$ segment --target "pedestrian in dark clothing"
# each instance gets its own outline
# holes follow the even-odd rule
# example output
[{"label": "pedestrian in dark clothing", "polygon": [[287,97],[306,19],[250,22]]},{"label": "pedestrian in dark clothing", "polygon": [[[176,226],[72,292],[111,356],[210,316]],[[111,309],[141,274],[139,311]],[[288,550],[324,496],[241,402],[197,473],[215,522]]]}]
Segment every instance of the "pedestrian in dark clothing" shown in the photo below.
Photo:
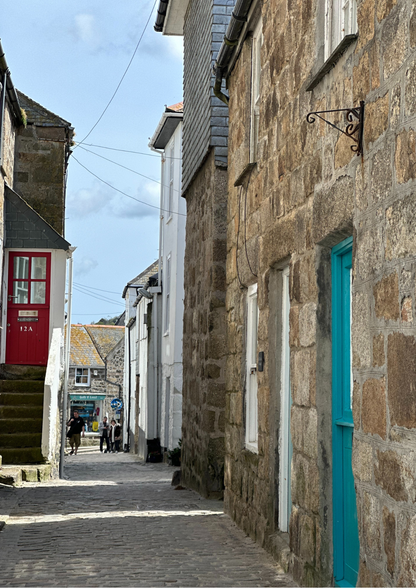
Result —
[{"label": "pedestrian in dark clothing", "polygon": [[120,425],[116,423],[117,422],[113,419],[112,418],[111,424],[109,436],[110,436],[111,447],[113,453],[118,453],[119,451],[121,435],[121,429]]},{"label": "pedestrian in dark clothing", "polygon": [[79,415],[78,411],[74,410],[73,417],[66,423],[69,428],[67,435],[71,448],[70,455],[76,454],[81,442],[81,435],[85,438],[85,424],[83,419]]},{"label": "pedestrian in dark clothing", "polygon": [[100,444],[100,452],[103,452],[103,445],[105,439],[106,445],[106,449],[104,453],[110,452],[109,426],[109,424],[106,416],[104,416],[103,421],[99,422]]}]

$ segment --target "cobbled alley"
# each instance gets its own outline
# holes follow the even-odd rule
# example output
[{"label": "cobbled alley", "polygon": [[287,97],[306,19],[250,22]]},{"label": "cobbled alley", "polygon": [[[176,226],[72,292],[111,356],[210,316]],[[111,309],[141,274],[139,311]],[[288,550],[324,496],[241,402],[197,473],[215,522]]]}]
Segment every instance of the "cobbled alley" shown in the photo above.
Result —
[{"label": "cobbled alley", "polygon": [[96,449],[85,448],[76,456],[65,458],[65,479],[42,483],[26,483],[20,488],[0,487],[0,521],[6,522],[0,533],[0,586],[263,586],[295,586],[289,576],[285,575],[268,555],[239,529],[223,511],[222,502],[205,500],[190,490],[173,488],[171,484],[173,469],[163,464],[144,464],[129,454],[100,454]]}]

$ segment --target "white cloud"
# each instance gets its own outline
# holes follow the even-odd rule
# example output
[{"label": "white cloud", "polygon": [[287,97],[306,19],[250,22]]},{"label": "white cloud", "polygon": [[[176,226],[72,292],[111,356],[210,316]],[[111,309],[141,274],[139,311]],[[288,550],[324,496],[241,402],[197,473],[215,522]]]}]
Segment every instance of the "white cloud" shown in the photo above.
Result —
[{"label": "white cloud", "polygon": [[111,203],[111,209],[114,215],[124,218],[136,218],[154,216],[159,215],[160,197],[160,185],[156,183],[148,182],[137,188],[136,194],[132,193],[130,194],[142,202],[138,202],[133,199],[121,196],[115,199]]},{"label": "white cloud", "polygon": [[94,259],[85,256],[79,259],[75,255],[74,260],[74,272],[76,276],[85,276],[98,266],[98,262]]},{"label": "white cloud", "polygon": [[91,14],[84,14],[75,14],[75,25],[74,29],[76,37],[78,40],[87,45],[94,50],[100,47],[100,36],[97,28],[95,16]]},{"label": "white cloud", "polygon": [[98,213],[106,207],[114,197],[114,193],[111,189],[100,182],[95,181],[92,187],[88,189],[81,189],[68,195],[68,212],[69,218],[80,215],[84,216]]}]

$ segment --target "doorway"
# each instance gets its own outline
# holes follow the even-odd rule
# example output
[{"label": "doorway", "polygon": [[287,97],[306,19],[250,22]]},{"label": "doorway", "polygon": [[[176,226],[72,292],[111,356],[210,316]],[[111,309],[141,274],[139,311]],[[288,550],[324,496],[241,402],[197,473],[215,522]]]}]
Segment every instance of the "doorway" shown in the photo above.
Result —
[{"label": "doorway", "polygon": [[7,319],[6,364],[12,364],[47,366],[49,339],[50,282],[51,253],[9,252]]},{"label": "doorway", "polygon": [[333,248],[331,257],[332,279],[332,440],[333,462],[333,531],[334,553],[334,577],[336,586],[356,586],[359,562],[359,543],[356,498],[352,468],[352,447],[354,426],[352,408],[351,326],[352,244],[352,236]]}]

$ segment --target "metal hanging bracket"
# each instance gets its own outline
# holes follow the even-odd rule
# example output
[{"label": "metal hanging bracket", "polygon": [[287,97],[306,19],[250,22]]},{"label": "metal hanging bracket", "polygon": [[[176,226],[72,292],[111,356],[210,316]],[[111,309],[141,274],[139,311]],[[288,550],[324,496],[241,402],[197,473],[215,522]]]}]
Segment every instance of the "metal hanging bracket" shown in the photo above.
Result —
[{"label": "metal hanging bracket", "polygon": [[[307,122],[311,123],[311,124],[315,122],[317,117],[334,128],[350,138],[356,143],[351,146],[351,150],[358,155],[363,154],[363,142],[364,120],[364,110],[365,102],[361,100],[360,106],[355,108],[339,109],[323,111],[317,111],[308,113],[307,117]],[[341,129],[320,115],[345,111],[347,124],[345,129]]]}]

